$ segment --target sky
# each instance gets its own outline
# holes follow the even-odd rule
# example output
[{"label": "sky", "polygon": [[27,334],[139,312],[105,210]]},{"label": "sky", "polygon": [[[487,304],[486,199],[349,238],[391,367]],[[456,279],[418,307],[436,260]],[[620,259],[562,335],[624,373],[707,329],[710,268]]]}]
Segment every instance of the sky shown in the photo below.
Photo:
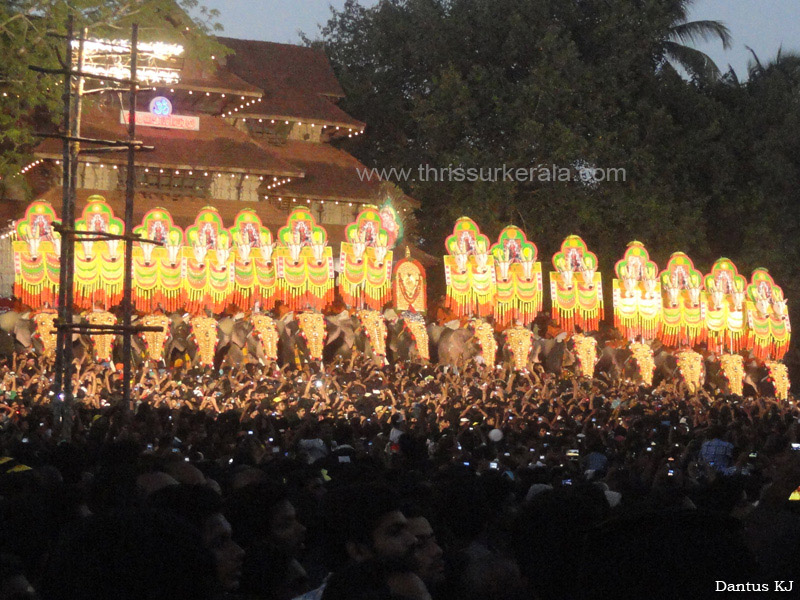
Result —
[{"label": "sky", "polygon": [[[746,45],[753,49],[763,63],[775,57],[781,44],[785,50],[800,50],[800,0],[696,0],[691,15],[692,20],[719,20],[727,25],[733,37],[733,47],[726,52],[719,43],[700,44],[696,46],[712,57],[723,72],[730,64],[741,79],[745,79],[751,55]],[[325,24],[330,14],[330,5],[340,9],[346,0],[201,0],[202,4],[220,11],[219,21],[224,27],[223,36],[288,43],[300,43],[299,31],[313,39],[318,36],[320,24]],[[362,5],[373,5],[377,0],[361,0]]]}]

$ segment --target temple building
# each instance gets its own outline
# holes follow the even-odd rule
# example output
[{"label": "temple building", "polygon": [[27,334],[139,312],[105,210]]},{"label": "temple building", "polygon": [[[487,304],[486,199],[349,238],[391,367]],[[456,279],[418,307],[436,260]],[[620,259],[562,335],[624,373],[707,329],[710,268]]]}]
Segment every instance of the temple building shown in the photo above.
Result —
[{"label": "temple building", "polygon": [[[352,221],[362,204],[381,204],[385,198],[381,182],[358,177],[367,168],[354,157],[330,143],[338,138],[364,134],[365,124],[353,119],[335,104],[344,94],[325,55],[319,50],[286,44],[219,38],[232,52],[214,73],[187,59],[181,71],[180,81],[140,93],[137,120],[137,137],[156,150],[137,154],[137,218],[160,203],[172,213],[178,225],[185,226],[180,217],[194,217],[202,206],[213,204],[224,218],[233,217],[247,201],[267,226],[282,224],[294,204],[307,204],[322,225],[343,225]],[[77,215],[88,195],[102,194],[120,215],[125,181],[125,155],[121,154],[80,158]],[[126,138],[124,95],[122,107],[116,94],[104,94],[104,98],[84,111],[81,127],[82,136],[109,139]],[[58,211],[60,204],[60,172],[61,142],[48,139],[35,149],[35,159],[44,161],[31,176],[37,198],[50,201]],[[154,99],[169,107],[170,122],[148,118]],[[397,193],[394,198],[399,213],[416,208],[417,201]]]},{"label": "temple building", "polygon": [[[410,218],[418,203],[391,184],[362,176],[368,169],[353,156],[333,145],[338,140],[365,134],[365,125],[336,106],[344,94],[325,55],[320,50],[292,45],[227,38],[217,39],[232,52],[207,64],[188,58],[175,62],[175,75],[138,94],[135,137],[155,149],[137,152],[134,223],[140,223],[146,213],[157,206],[168,210],[177,226],[187,228],[205,206],[214,206],[228,228],[243,208],[253,208],[263,224],[273,232],[284,225],[290,212],[301,205],[309,209],[319,225],[328,229],[328,242],[337,255],[345,225],[352,222],[365,205],[382,205],[389,197],[400,218]],[[119,218],[124,214],[126,156],[124,152],[96,154],[81,154],[78,169],[76,216],[80,217],[89,197],[101,195]],[[80,134],[85,137],[114,140],[127,138],[127,95],[110,91],[87,96],[82,113]],[[48,201],[60,216],[62,199],[61,175],[62,141],[48,138],[34,149],[34,162],[23,170],[37,200]],[[20,219],[28,203],[21,200],[5,207],[0,217]],[[0,295],[9,296],[9,265],[1,265]]]}]

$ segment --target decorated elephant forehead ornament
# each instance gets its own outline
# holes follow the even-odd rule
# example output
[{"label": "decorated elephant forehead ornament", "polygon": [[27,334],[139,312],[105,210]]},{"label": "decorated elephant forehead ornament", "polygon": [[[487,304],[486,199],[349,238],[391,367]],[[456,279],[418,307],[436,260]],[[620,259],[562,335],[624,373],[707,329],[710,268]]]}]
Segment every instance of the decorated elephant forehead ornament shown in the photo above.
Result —
[{"label": "decorated elephant forehead ornament", "polygon": [[55,322],[58,316],[56,312],[48,311],[39,311],[32,317],[36,326],[36,331],[40,338],[43,346],[44,355],[48,357],[54,357],[57,339],[57,335],[55,332]]},{"label": "decorated elephant forehead ornament", "polygon": [[[98,362],[111,362],[114,337],[114,334],[93,333],[91,337],[94,343],[96,357]],[[116,322],[116,317],[112,314],[106,311],[98,311],[96,312],[91,312],[86,316],[86,320],[91,324],[96,325],[114,325]]]},{"label": "decorated elephant forehead ornament", "polygon": [[271,317],[263,314],[252,314],[251,319],[255,333],[262,345],[267,360],[277,360],[277,348],[279,336],[275,322]]},{"label": "decorated elephant forehead ornament", "polygon": [[357,316],[371,344],[374,354],[382,357],[386,355],[386,346],[387,328],[382,314],[376,310],[362,310],[357,312]]},{"label": "decorated elephant forehead ornament", "polygon": [[783,400],[788,399],[790,384],[787,368],[785,364],[775,361],[767,361],[766,363],[770,379],[774,386],[776,398]]},{"label": "decorated elephant forehead ornament", "polygon": [[429,340],[426,325],[424,318],[421,314],[409,311],[403,311],[399,314],[403,319],[404,328],[408,331],[412,338],[415,342],[419,356],[425,360],[430,360],[429,347]]},{"label": "decorated elephant forehead ornament", "polygon": [[522,370],[526,368],[528,359],[532,348],[532,333],[529,329],[519,326],[515,326],[505,330],[506,343],[509,349],[512,353],[515,369]]},{"label": "decorated elephant forehead ornament", "polygon": [[498,346],[494,336],[494,329],[487,321],[480,319],[473,319],[470,323],[474,330],[475,339],[480,347],[484,362],[488,369],[493,369],[495,365],[497,350]]},{"label": "decorated elephant forehead ornament", "polygon": [[646,344],[637,342],[631,344],[630,348],[633,357],[637,365],[638,370],[643,383],[647,386],[652,386],[654,371],[655,373],[655,365],[652,348]]},{"label": "decorated elephant forehead ornament", "polygon": [[306,340],[310,356],[314,360],[322,360],[323,355],[324,343],[327,335],[324,318],[321,313],[313,312],[306,312],[297,315],[298,324],[301,332]]},{"label": "decorated elephant forehead ornament", "polygon": [[744,362],[743,357],[737,354],[723,354],[720,358],[720,369],[727,380],[730,388],[731,393],[741,396],[743,394],[744,370]]},{"label": "decorated elephant forehead ornament", "polygon": [[212,365],[218,339],[217,324],[216,320],[211,317],[205,316],[196,316],[191,319],[190,323],[192,332],[195,337],[198,348],[198,355],[203,365]]},{"label": "decorated elephant forehead ornament", "polygon": [[169,318],[162,313],[154,313],[146,315],[142,318],[142,325],[150,327],[161,327],[163,331],[147,331],[142,333],[145,343],[149,359],[155,361],[163,360],[165,343],[169,332],[171,322]]}]

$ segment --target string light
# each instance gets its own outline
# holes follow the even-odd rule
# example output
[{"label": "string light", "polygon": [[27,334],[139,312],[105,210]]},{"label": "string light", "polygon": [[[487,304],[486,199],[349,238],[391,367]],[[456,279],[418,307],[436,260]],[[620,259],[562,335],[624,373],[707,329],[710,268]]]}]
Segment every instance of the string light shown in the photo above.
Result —
[{"label": "string light", "polygon": [[20,170],[20,174],[24,174],[28,172],[30,170],[34,168],[43,162],[42,158],[37,160],[27,165]]}]

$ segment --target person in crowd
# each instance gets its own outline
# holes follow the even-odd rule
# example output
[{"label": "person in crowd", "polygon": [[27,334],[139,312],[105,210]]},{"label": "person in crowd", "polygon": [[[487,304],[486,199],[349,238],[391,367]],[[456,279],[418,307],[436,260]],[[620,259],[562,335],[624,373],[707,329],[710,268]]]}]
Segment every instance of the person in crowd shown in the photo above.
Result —
[{"label": "person in crowd", "polygon": [[239,586],[241,576],[244,551],[233,539],[231,527],[222,511],[222,500],[216,492],[202,484],[179,484],[165,487],[149,496],[148,502],[155,509],[172,514],[195,528],[201,535],[204,547],[213,555],[218,586],[225,591],[235,591]]},{"label": "person in crowd", "polygon": [[[684,597],[702,597],[711,579],[798,580],[800,408],[792,397],[782,402],[748,386],[744,398],[722,394],[710,386],[690,394],[680,382],[662,381],[650,389],[631,382],[560,377],[540,367],[515,373],[508,364],[492,370],[473,361],[448,367],[412,361],[380,365],[362,355],[328,365],[278,366],[251,362],[215,370],[182,364],[163,369],[147,363],[136,369],[132,404],[123,407],[121,373],[83,358],[75,361],[73,421],[67,430],[52,409],[53,362],[23,353],[0,360],[0,594],[58,600],[65,598],[214,598],[223,595],[254,599],[327,598],[543,599],[604,597],[616,588],[617,597],[676,597],[667,578],[644,570],[663,556],[682,555],[662,570],[686,587]],[[700,536],[705,540],[682,554],[681,545]]]}]

